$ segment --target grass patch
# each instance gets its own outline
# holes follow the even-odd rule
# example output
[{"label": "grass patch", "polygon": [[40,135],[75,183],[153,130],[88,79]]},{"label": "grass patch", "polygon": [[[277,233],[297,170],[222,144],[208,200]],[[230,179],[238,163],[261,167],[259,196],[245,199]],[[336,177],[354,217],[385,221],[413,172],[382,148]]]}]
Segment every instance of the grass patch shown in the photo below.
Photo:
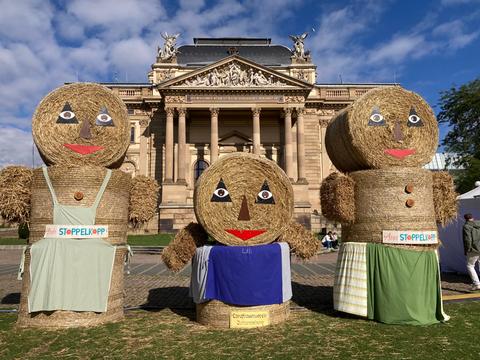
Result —
[{"label": "grass patch", "polygon": [[465,359],[477,357],[480,347],[479,341],[474,341],[480,320],[480,302],[446,304],[445,310],[452,318],[448,323],[429,326],[401,326],[385,325],[357,318],[341,317],[332,311],[323,313],[307,311],[293,313],[289,321],[278,326],[247,330],[234,330],[222,331],[205,328],[167,309],[157,312],[136,311],[127,313],[127,318],[122,322],[90,329],[78,329],[55,331],[21,330],[14,327],[16,315],[0,314],[0,359],[72,358],[145,359],[219,359],[224,358],[247,359],[255,358],[262,359],[411,359]]},{"label": "grass patch", "polygon": [[0,238],[0,245],[27,245],[27,241],[26,239],[12,238]]},{"label": "grass patch", "polygon": [[[129,235],[127,241],[129,245],[134,246],[164,246],[168,245],[173,238],[175,234],[154,234],[152,235]],[[0,238],[0,245],[27,245],[27,241],[25,239],[11,238]]]},{"label": "grass patch", "polygon": [[164,234],[144,235],[129,235],[127,241],[129,245],[134,246],[164,246],[168,245],[175,235],[173,234],[168,234]]}]

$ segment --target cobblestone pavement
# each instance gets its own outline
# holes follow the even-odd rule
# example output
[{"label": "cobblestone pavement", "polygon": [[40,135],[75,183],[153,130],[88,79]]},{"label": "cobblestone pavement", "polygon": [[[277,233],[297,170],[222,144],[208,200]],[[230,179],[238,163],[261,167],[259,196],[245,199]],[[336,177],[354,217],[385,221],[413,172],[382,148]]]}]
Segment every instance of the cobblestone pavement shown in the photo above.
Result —
[{"label": "cobblestone pavement", "polygon": [[[178,273],[169,271],[162,262],[159,255],[135,255],[130,265],[130,274],[125,275],[125,306],[130,308],[137,307],[188,309],[194,309],[194,304],[188,296],[188,288],[190,276],[190,265]],[[332,308],[332,290],[337,253],[324,253],[316,256],[308,261],[302,261],[296,258],[292,258],[292,266],[293,306],[315,309]],[[21,250],[2,250],[0,254],[0,308],[16,308],[19,302],[21,282],[17,280],[16,274],[21,255]],[[442,287],[444,295],[469,293],[470,281],[468,276],[448,274],[442,274]]]}]

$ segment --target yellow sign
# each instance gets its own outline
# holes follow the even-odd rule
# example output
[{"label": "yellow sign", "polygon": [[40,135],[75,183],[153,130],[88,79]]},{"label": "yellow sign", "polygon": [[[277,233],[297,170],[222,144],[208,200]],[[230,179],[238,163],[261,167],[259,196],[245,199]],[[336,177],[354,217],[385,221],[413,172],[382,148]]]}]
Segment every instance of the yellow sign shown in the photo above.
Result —
[{"label": "yellow sign", "polygon": [[269,314],[268,310],[255,311],[249,310],[232,310],[230,313],[230,328],[252,328],[266,326],[270,324]]}]

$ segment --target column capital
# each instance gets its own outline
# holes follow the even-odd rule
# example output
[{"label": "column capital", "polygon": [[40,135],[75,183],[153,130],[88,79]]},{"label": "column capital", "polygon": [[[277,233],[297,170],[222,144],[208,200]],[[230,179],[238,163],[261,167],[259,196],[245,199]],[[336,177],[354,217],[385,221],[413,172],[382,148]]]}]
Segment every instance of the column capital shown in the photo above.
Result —
[{"label": "column capital", "polygon": [[173,116],[175,111],[175,108],[171,107],[165,107],[165,111],[167,115],[169,115]]},{"label": "column capital", "polygon": [[182,116],[186,115],[187,111],[187,109],[185,108],[176,108],[177,111],[179,115],[184,115]]},{"label": "column capital", "polygon": [[283,108],[284,115],[291,115],[292,113],[292,108],[288,107],[284,107],[286,108]]},{"label": "column capital", "polygon": [[218,116],[220,109],[215,107],[213,107],[209,108],[209,109],[212,116]]},{"label": "column capital", "polygon": [[251,110],[254,116],[259,116],[262,109],[259,107],[252,107]]},{"label": "column capital", "polygon": [[150,120],[152,119],[142,119],[139,121],[139,125],[144,128],[148,127],[150,123]]},{"label": "column capital", "polygon": [[305,113],[305,107],[301,106],[303,107],[297,107],[295,108],[297,115],[304,115]]}]

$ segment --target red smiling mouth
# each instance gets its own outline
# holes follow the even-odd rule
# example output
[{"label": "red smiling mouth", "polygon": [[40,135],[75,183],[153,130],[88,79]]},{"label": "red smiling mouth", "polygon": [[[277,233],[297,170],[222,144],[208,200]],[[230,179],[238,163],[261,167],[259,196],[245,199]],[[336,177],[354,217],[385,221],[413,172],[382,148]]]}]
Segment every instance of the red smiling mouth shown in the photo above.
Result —
[{"label": "red smiling mouth", "polygon": [[101,146],[88,145],[72,144],[65,144],[63,145],[73,151],[83,155],[94,153],[103,149],[105,148]]},{"label": "red smiling mouth", "polygon": [[243,240],[244,241],[248,240],[265,232],[267,231],[265,230],[249,230],[229,229],[225,229],[225,231]]},{"label": "red smiling mouth", "polygon": [[384,152],[389,155],[393,156],[399,159],[403,159],[408,156],[413,154],[417,151],[414,149],[386,149]]}]

